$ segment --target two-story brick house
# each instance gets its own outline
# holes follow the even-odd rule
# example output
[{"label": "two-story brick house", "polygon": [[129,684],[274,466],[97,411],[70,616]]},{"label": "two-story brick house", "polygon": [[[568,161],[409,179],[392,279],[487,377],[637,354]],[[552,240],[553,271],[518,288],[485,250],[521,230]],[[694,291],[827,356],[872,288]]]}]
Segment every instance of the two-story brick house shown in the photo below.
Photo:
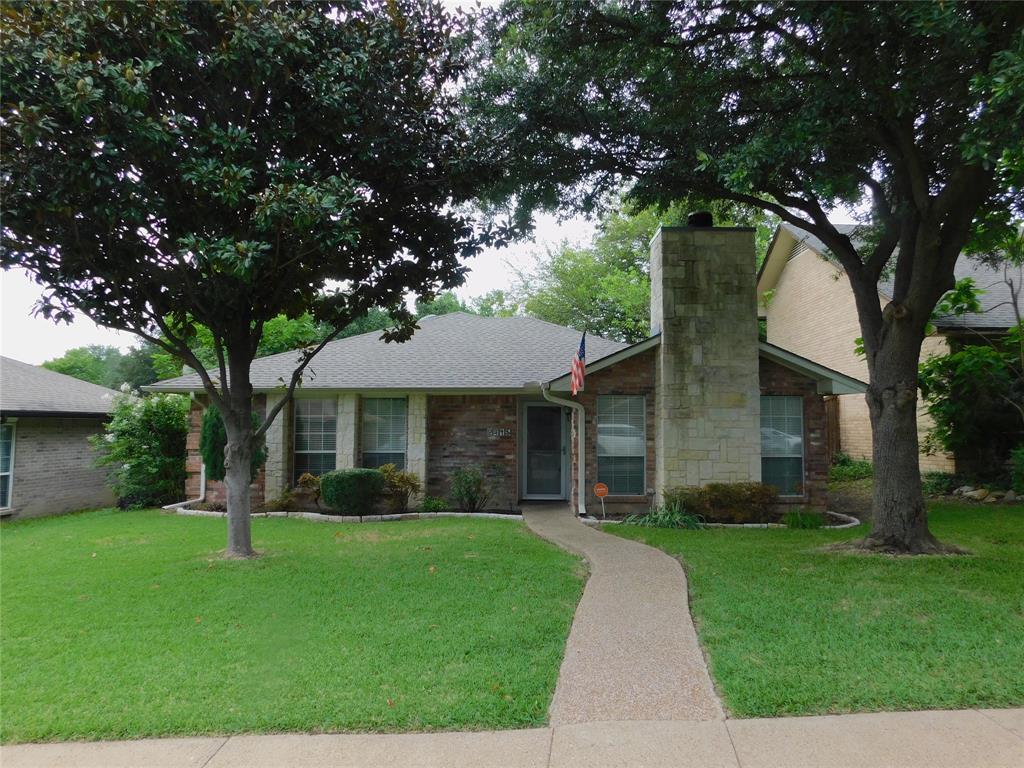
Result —
[{"label": "two-story brick house", "polygon": [[[824,394],[864,391],[862,382],[757,339],[754,240],[750,228],[661,228],[652,241],[652,337],[633,346],[588,335],[585,390],[571,397],[569,367],[580,340],[580,331],[525,317],[490,318],[460,313],[424,318],[418,331],[404,344],[386,344],[377,332],[330,342],[312,363],[303,386],[267,432],[268,459],[253,488],[256,499],[273,499],[305,472],[394,463],[420,476],[427,494],[445,496],[453,471],[473,464],[484,471],[492,490],[491,506],[507,509],[529,500],[567,500],[582,508],[600,508],[592,487],[599,480],[611,489],[606,504],[611,514],[647,508],[670,486],[763,479],[777,486],[788,503],[825,508],[827,469],[824,438]],[[291,352],[254,360],[251,371],[259,411],[279,397],[297,356]],[[189,447],[189,496],[201,493],[198,430],[204,399],[199,378],[188,375],[153,385],[150,389],[196,394]],[[222,485],[210,482],[204,490],[208,500],[223,499]]]},{"label": "two-story brick house", "polygon": [[[771,241],[758,275],[757,292],[760,299],[760,316],[766,321],[768,342],[862,381],[868,379],[866,360],[856,353],[856,340],[861,336],[854,296],[846,275],[819,239],[789,224],[780,225]],[[1004,335],[1016,322],[1012,294],[1006,279],[1014,280],[1018,289],[1024,284],[1024,274],[1019,267],[994,267],[961,256],[954,268],[957,280],[969,277],[982,292],[980,296],[981,312],[935,319],[935,332],[924,340],[920,359],[946,353],[956,345]],[[829,402],[830,421],[838,431],[838,449],[855,458],[871,458],[871,429],[867,403],[862,395],[839,395]],[[954,471],[955,457],[942,453],[920,455],[922,470]],[[921,405],[918,416],[919,437],[922,441],[932,422]],[[892,283],[884,280],[879,285],[879,302],[883,306],[891,300]],[[839,231],[856,236],[854,225],[839,225]]]}]

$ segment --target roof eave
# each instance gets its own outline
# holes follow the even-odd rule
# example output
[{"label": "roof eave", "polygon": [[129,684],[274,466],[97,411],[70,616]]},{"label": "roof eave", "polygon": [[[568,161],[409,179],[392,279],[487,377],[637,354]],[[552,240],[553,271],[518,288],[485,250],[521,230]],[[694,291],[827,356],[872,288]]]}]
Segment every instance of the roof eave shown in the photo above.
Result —
[{"label": "roof eave", "polygon": [[847,394],[864,394],[867,390],[866,383],[814,362],[806,358],[766,342],[759,342],[759,353],[766,358],[782,366],[815,380],[818,394],[842,395]]},{"label": "roof eave", "polygon": [[[593,362],[586,365],[586,373],[594,373],[644,352],[660,344],[661,334],[659,333],[625,348],[604,356]],[[569,391],[571,387],[571,373],[567,373],[548,381],[548,387],[553,391]]]}]

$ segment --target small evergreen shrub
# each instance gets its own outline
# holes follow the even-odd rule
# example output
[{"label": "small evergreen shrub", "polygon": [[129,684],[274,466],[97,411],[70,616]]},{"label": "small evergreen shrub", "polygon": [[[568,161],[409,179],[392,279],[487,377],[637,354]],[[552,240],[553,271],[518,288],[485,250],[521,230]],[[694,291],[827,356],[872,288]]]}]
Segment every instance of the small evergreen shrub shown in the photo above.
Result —
[{"label": "small evergreen shrub", "polygon": [[327,506],[337,515],[364,516],[372,513],[385,488],[385,476],[377,469],[355,468],[327,472],[319,478],[322,497]]},{"label": "small evergreen shrub", "polygon": [[428,496],[422,500],[419,510],[420,514],[435,514],[448,511],[449,505],[443,498]]},{"label": "small evergreen shrub", "polygon": [[456,507],[462,512],[473,513],[482,511],[489,500],[491,493],[482,471],[477,467],[467,467],[456,471],[452,475],[450,493]]},{"label": "small evergreen shrub", "polygon": [[942,496],[951,494],[953,490],[957,487],[958,481],[957,475],[950,473],[938,471],[929,471],[922,474],[922,491],[925,496]]},{"label": "small evergreen shrub", "polygon": [[842,452],[837,452],[834,457],[829,473],[829,480],[835,482],[862,480],[873,476],[873,467],[870,461],[854,459]]},{"label": "small evergreen shrub", "polygon": [[385,487],[393,511],[400,514],[408,511],[409,500],[412,495],[421,493],[422,487],[420,479],[416,474],[408,471],[399,470],[395,464],[390,463],[379,466],[379,470],[385,477]]},{"label": "small evergreen shrub", "polygon": [[97,452],[97,465],[108,467],[108,481],[122,508],[139,508],[174,503],[184,499],[186,444],[188,424],[189,400],[182,395],[160,394],[137,397],[125,393],[114,400],[111,416],[102,435],[91,436],[90,442]]},{"label": "small evergreen shrub", "polygon": [[1011,475],[1011,487],[1016,494],[1024,494],[1024,446],[1019,446],[1011,451],[1010,455]]},{"label": "small evergreen shrub", "polygon": [[774,509],[778,502],[778,491],[772,486],[757,482],[742,482],[738,483],[713,483],[701,487],[683,486],[667,489],[664,494],[666,505],[677,505],[688,512],[703,519],[729,523],[766,522],[774,516]]},{"label": "small evergreen shrub", "polygon": [[807,510],[801,508],[797,508],[786,512],[783,517],[783,521],[786,526],[791,529],[818,529],[824,527],[824,517],[821,513]]},{"label": "small evergreen shrub", "polygon": [[679,503],[666,503],[655,508],[646,513],[629,515],[622,520],[623,524],[645,527],[698,530],[706,527],[704,520],[700,516],[687,513]]},{"label": "small evergreen shrub", "polygon": [[[225,461],[225,448],[228,440],[222,417],[216,406],[211,405],[204,411],[200,433],[200,451],[208,479],[219,481],[224,480],[226,474]],[[261,441],[254,447],[251,459],[251,481],[255,479],[266,458],[265,444]],[[252,418],[253,429],[257,429],[263,420],[254,412]]]}]

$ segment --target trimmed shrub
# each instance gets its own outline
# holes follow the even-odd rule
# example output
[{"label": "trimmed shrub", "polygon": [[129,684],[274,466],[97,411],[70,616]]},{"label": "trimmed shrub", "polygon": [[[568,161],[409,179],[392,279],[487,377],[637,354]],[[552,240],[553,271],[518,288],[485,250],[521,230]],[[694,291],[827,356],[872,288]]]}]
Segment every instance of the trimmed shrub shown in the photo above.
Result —
[{"label": "trimmed shrub", "polygon": [[[226,472],[225,465],[225,449],[227,442],[226,432],[220,412],[216,406],[211,405],[204,411],[200,434],[200,451],[208,479],[219,481],[224,480]],[[254,449],[251,459],[251,479],[254,481],[266,459],[265,444],[261,441]],[[253,412],[252,417],[253,429],[258,428],[262,422],[261,416]]]},{"label": "trimmed shrub", "polygon": [[110,420],[106,425],[104,434],[92,436],[89,441],[98,453],[97,465],[109,467],[108,482],[118,498],[118,505],[124,508],[138,508],[179,502],[184,498],[186,445],[188,426],[189,399],[181,395],[159,394],[140,397],[123,394],[115,399]]},{"label": "trimmed shrub", "polygon": [[449,505],[444,499],[436,497],[427,496],[422,500],[419,510],[420,514],[435,514],[448,511]]},{"label": "trimmed shrub", "polygon": [[873,466],[869,461],[854,459],[842,452],[837,452],[834,457],[829,473],[829,480],[837,482],[859,480],[873,477]]},{"label": "trimmed shrub", "polygon": [[696,530],[705,528],[705,522],[700,516],[687,513],[681,505],[677,503],[659,505],[647,513],[629,515],[622,520],[623,524],[647,527]]},{"label": "trimmed shrub", "polygon": [[1011,477],[1011,487],[1016,494],[1024,494],[1024,446],[1019,446],[1011,451],[1010,455]]},{"label": "trimmed shrub", "polygon": [[473,513],[482,511],[489,500],[491,493],[482,471],[476,467],[468,467],[454,471],[451,481],[451,496],[457,508],[464,512]]},{"label": "trimmed shrub", "polygon": [[328,472],[320,477],[320,487],[323,500],[336,515],[364,516],[372,513],[385,488],[385,476],[377,469],[355,468]]},{"label": "trimmed shrub", "polygon": [[786,526],[791,529],[818,529],[824,527],[824,517],[821,513],[806,510],[801,508],[797,508],[786,512],[783,517],[783,521]]},{"label": "trimmed shrub", "polygon": [[922,474],[922,491],[925,496],[942,496],[951,494],[958,484],[958,476],[954,474],[940,471],[929,471]]},{"label": "trimmed shrub", "polygon": [[410,497],[421,492],[422,486],[420,479],[417,475],[409,471],[399,470],[395,464],[390,463],[379,466],[379,470],[385,477],[385,489],[389,497],[390,505],[393,511],[400,514],[408,511],[408,505]]},{"label": "trimmed shrub", "polygon": [[666,506],[677,505],[689,513],[706,520],[731,523],[766,522],[773,517],[775,507],[778,503],[778,491],[772,486],[756,482],[712,483],[702,487],[684,486],[668,489],[664,493]]}]

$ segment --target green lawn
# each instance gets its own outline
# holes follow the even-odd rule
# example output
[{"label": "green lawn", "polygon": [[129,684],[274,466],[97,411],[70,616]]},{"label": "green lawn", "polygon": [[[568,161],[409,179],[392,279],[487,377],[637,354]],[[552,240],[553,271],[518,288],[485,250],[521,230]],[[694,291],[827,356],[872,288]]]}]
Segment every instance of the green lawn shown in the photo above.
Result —
[{"label": "green lawn", "polygon": [[608,532],[644,541],[682,559],[690,580],[691,608],[719,690],[733,717],[749,717],[879,710],[1024,706],[1024,507],[935,505],[931,513],[932,530],[941,538],[972,550],[972,557],[899,558],[821,552],[822,544],[864,535],[864,528],[844,531],[734,530],[677,531],[606,525]]},{"label": "green lawn", "polygon": [[2,731],[3,742],[239,732],[509,728],[544,723],[583,579],[580,561],[529,534],[520,522],[452,519],[357,525],[338,525],[283,519],[254,519],[254,544],[266,556],[254,561],[225,561],[218,556],[226,538],[224,520],[109,510],[51,519],[4,524],[0,538],[2,602]]}]

